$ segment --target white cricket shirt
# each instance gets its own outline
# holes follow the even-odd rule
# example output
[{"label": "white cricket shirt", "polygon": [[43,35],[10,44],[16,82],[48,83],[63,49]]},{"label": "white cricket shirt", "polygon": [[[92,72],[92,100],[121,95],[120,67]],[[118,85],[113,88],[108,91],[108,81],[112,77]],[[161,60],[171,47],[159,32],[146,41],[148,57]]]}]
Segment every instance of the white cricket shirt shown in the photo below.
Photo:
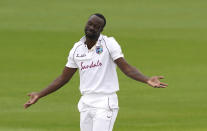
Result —
[{"label": "white cricket shirt", "polygon": [[95,94],[109,94],[117,92],[119,89],[118,79],[116,69],[116,65],[113,61],[123,56],[120,45],[117,42],[113,37],[109,37],[102,35],[101,34],[96,44],[90,50],[88,49],[86,44],[84,43],[86,39],[85,37],[82,38],[74,45],[69,54],[68,59],[66,66],[72,68],[77,68],[79,69],[80,81],[80,91],[82,95]]}]

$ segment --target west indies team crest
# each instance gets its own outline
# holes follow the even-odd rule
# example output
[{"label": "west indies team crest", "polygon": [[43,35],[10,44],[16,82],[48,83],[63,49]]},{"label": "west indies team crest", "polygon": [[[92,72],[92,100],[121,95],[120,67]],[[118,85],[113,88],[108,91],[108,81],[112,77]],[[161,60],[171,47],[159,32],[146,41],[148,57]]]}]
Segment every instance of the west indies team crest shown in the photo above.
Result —
[{"label": "west indies team crest", "polygon": [[103,46],[101,44],[100,46],[96,46],[96,52],[97,54],[101,54],[103,51]]}]

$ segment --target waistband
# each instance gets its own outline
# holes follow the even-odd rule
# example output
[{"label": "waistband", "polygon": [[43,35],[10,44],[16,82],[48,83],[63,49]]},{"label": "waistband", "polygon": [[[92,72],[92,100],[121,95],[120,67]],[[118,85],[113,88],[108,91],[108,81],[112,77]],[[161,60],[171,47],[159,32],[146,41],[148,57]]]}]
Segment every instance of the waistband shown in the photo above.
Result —
[{"label": "waistband", "polygon": [[81,95],[83,96],[108,96],[117,95],[116,92],[112,92],[114,93],[87,93]]}]

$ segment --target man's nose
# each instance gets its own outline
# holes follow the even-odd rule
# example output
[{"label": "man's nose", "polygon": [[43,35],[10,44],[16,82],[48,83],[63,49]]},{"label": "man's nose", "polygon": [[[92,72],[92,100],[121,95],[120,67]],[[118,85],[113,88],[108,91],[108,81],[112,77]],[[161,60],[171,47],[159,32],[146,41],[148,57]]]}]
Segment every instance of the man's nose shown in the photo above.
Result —
[{"label": "man's nose", "polygon": [[89,30],[93,30],[94,31],[95,30],[94,26],[89,26]]}]

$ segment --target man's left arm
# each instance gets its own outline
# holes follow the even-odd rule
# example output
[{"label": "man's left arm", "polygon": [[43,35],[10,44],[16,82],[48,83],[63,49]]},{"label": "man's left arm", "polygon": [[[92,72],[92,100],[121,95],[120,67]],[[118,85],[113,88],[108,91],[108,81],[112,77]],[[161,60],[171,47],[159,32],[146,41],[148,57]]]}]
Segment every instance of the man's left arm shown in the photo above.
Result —
[{"label": "man's left arm", "polygon": [[158,76],[148,77],[144,75],[138,70],[134,67],[127,63],[127,61],[122,57],[119,58],[114,61],[124,74],[133,79],[147,84],[155,88],[164,88],[168,86],[166,83],[160,82],[160,78],[161,79],[165,78],[162,76]]}]

